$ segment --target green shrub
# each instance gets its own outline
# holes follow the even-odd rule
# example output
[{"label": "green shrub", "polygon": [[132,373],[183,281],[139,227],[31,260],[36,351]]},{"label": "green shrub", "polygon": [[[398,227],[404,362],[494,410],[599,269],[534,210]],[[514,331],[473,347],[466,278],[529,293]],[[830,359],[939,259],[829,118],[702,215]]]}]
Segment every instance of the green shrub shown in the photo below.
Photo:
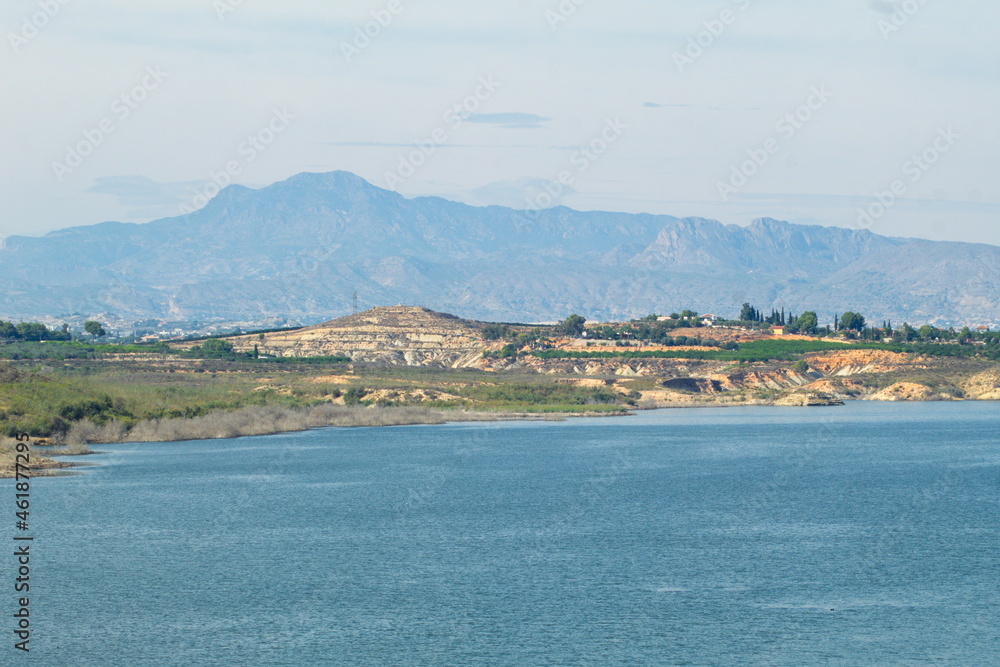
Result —
[{"label": "green shrub", "polygon": [[369,392],[364,387],[356,386],[351,386],[344,394],[345,405],[356,405],[360,404],[362,400]]}]

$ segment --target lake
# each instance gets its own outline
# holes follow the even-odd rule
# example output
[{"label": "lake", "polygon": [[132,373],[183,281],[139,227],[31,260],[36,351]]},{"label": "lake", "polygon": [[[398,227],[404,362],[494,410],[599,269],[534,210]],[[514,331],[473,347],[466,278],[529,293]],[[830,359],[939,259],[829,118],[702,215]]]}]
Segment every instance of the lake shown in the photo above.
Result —
[{"label": "lake", "polygon": [[1000,664],[1000,405],[972,402],[919,404],[852,403],[844,407],[687,409],[646,412],[633,417],[364,429],[333,429],[233,440],[110,446],[88,460],[101,465],[74,477],[33,481],[32,652],[24,664],[53,665],[719,665]]}]

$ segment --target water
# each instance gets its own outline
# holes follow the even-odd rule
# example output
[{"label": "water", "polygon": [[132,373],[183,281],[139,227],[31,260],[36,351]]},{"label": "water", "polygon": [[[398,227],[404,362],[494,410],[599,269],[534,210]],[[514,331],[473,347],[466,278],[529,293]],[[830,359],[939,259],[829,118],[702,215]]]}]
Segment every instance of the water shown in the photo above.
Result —
[{"label": "water", "polygon": [[71,479],[37,480],[33,486],[35,553],[32,573],[33,665],[441,665],[632,664],[719,665],[1000,664],[1000,452],[996,403],[908,404],[855,403],[842,408],[677,410],[559,423],[522,423],[332,430],[224,441],[117,446],[92,459],[103,465]]}]

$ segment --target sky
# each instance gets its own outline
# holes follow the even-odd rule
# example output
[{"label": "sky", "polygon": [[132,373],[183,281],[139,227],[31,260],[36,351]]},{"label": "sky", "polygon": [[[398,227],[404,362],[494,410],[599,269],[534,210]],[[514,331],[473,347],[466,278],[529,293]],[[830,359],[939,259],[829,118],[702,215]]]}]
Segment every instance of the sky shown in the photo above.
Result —
[{"label": "sky", "polygon": [[870,230],[883,235],[1000,244],[1000,187],[995,160],[1000,153],[1000,40],[1000,3],[988,0],[843,0],[817,3],[797,0],[361,0],[340,3],[325,0],[6,0],[0,7],[0,78],[3,111],[0,238],[107,221],[145,222],[199,208],[227,182],[258,188],[302,172],[349,171],[406,196],[437,195],[473,204],[537,208],[552,206],[704,217],[744,225],[759,217]]}]

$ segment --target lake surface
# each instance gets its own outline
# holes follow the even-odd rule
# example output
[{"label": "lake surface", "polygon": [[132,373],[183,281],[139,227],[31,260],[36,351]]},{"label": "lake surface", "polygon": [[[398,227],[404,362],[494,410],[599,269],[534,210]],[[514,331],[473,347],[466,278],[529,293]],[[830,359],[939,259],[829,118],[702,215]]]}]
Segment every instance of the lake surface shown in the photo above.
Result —
[{"label": "lake surface", "polygon": [[[1000,664],[1000,405],[993,403],[888,404],[855,402],[839,409],[743,408],[656,411],[627,418],[578,419],[563,423],[512,423],[327,430],[245,439],[110,447],[84,475],[33,482],[32,665],[599,665]],[[3,596],[9,635],[11,594]]]}]

